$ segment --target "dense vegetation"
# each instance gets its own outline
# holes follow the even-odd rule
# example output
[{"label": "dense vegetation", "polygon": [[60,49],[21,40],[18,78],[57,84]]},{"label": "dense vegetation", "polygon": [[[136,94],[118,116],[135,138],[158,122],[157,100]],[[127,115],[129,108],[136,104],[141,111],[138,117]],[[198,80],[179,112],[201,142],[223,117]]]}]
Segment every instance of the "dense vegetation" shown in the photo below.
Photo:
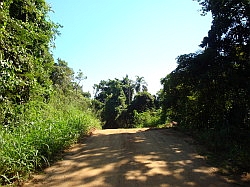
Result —
[{"label": "dense vegetation", "polygon": [[174,71],[161,80],[163,88],[156,97],[147,92],[147,84],[143,77],[137,76],[135,81],[126,76],[122,79],[104,80],[94,86],[95,92],[94,99],[90,99],[90,94],[82,92],[81,83],[86,78],[81,70],[75,74],[64,60],[59,59],[55,62],[50,51],[54,44],[54,39],[59,33],[60,25],[53,23],[48,16],[50,9],[45,0],[6,0],[0,2],[0,144],[0,184],[10,183],[21,179],[32,171],[48,166],[62,150],[69,146],[93,128],[111,128],[156,127],[171,121],[176,121],[179,129],[190,132],[211,150],[224,160],[226,165],[230,165],[235,169],[250,170],[250,150],[249,146],[250,140],[250,65],[249,22],[250,0],[198,0],[202,7],[202,14],[211,11],[213,18],[211,29],[200,45],[204,49],[199,52],[179,56],[177,61],[178,65]]},{"label": "dense vegetation", "polygon": [[200,46],[206,49],[197,53],[187,54],[179,56],[177,61],[178,67],[171,73],[161,80],[164,87],[161,94],[162,101],[162,118],[177,121],[181,129],[192,132],[203,143],[219,157],[223,160],[225,165],[231,165],[236,170],[240,168],[246,171],[250,171],[250,150],[249,146],[250,140],[250,43],[250,37],[249,33],[250,29],[249,17],[250,7],[250,0],[233,1],[229,0],[224,1],[212,0],[205,1],[199,0],[204,14],[209,11],[211,11],[213,19],[212,25],[207,37],[204,38]]},{"label": "dense vegetation", "polygon": [[55,24],[49,20],[47,16],[49,8],[44,0],[28,0],[24,1],[18,0],[7,0],[3,2],[0,0],[0,110],[0,185],[20,180],[32,171],[48,166],[55,158],[58,153],[76,141],[83,135],[93,128],[100,128],[100,122],[91,108],[91,100],[85,97],[90,93],[83,93],[79,83],[86,78],[80,70],[75,76],[72,69],[68,67],[67,62],[59,59],[55,63],[50,52],[54,39],[58,32],[59,25]]},{"label": "dense vegetation", "polygon": [[160,114],[159,104],[156,97],[147,92],[147,84],[143,77],[136,76],[136,80],[134,81],[130,79],[126,76],[121,80],[117,79],[113,80],[102,81],[94,86],[95,90],[95,106],[99,112],[104,125],[102,126],[105,128],[128,128],[142,126],[157,126],[159,122],[160,117],[154,113]]}]

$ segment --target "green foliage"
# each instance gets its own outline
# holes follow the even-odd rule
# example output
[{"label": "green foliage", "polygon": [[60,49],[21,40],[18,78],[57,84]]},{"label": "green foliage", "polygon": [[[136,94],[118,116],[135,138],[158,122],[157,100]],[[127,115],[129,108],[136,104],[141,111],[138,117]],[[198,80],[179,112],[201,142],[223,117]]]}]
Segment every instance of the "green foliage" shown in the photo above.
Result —
[{"label": "green foliage", "polygon": [[11,113],[9,119],[5,116],[4,120],[8,119],[8,124],[0,128],[0,139],[1,143],[0,148],[0,160],[2,161],[0,164],[0,183],[9,183],[20,180],[32,171],[49,165],[55,159],[57,155],[67,147],[78,140],[81,136],[86,134],[93,129],[101,128],[100,122],[91,108],[92,106],[91,100],[85,97],[79,92],[75,92],[73,85],[74,81],[73,77],[74,73],[72,69],[68,67],[65,61],[60,60],[58,64],[55,64],[51,77],[53,82],[53,92],[49,95],[49,99],[44,102],[44,98],[41,96],[22,104],[7,103],[5,108],[2,111],[6,113]]},{"label": "green foliage", "polygon": [[135,87],[134,81],[128,78],[128,75],[125,75],[127,76],[122,79],[124,80],[121,80],[122,88],[124,93],[126,97],[126,105],[130,105],[133,98]]},{"label": "green foliage", "polygon": [[131,105],[128,106],[128,117],[130,121],[130,127],[160,127],[161,123],[162,123],[161,116],[161,109],[156,107],[155,104],[155,97],[153,96],[149,93],[145,91],[144,92],[140,92],[135,96],[133,101],[132,101]]},{"label": "green foliage", "polygon": [[[161,93],[162,113],[162,119],[166,120],[167,118],[178,122],[178,127],[192,132],[212,150],[217,153],[219,152],[231,157],[224,160],[232,159],[236,160],[241,166],[248,165],[249,161],[245,155],[250,155],[250,151],[245,145],[249,145],[250,120],[250,63],[249,22],[249,1],[218,1],[212,0],[204,1],[200,1],[204,12],[211,11],[213,18],[211,29],[208,33],[208,37],[204,38],[201,47],[206,47],[203,52],[187,54],[179,56],[177,61],[178,65],[176,69],[162,80],[163,88]],[[241,153],[237,155],[235,149]],[[240,156],[240,159],[235,157]]]},{"label": "green foliage", "polygon": [[72,68],[68,67],[68,63],[65,61],[59,58],[52,68],[52,70],[50,74],[50,78],[52,81],[54,89],[55,88],[64,92],[64,94],[69,94],[73,91],[75,91],[76,96],[77,95],[79,94],[85,97],[90,98],[91,96],[91,94],[87,92],[83,92],[82,87],[81,85],[80,85],[83,80],[87,79],[86,75],[85,77],[81,69],[76,73],[76,76]]},{"label": "green foliage", "polygon": [[209,32],[208,31],[208,36],[203,39],[201,46],[204,47],[206,46],[215,50],[219,53],[223,53],[228,56],[239,58],[243,58],[244,59],[249,58],[249,44],[250,40],[249,35],[250,26],[249,22],[250,2],[249,0],[243,0],[235,1],[227,0],[223,1],[211,0],[198,0],[202,6],[203,13],[211,11],[213,18],[212,26]]},{"label": "green foliage", "polygon": [[155,108],[154,103],[154,98],[150,93],[143,91],[145,92],[139,92],[134,98],[132,102],[128,108],[129,108],[129,111],[133,111],[135,110],[139,112],[139,113]]},{"label": "green foliage", "polygon": [[[128,75],[122,80],[117,79],[113,80],[110,80],[106,81],[102,80],[98,85],[94,85],[95,91],[96,89],[95,98],[96,102],[95,103],[98,108],[100,108],[101,112],[102,120],[104,123],[104,128],[117,128],[125,126],[123,125],[120,119],[121,114],[123,114],[126,109],[127,105],[127,99],[131,98],[132,94],[134,94],[129,91],[132,91],[131,87],[128,85],[132,82],[128,79]],[[131,96],[129,95],[127,94],[131,94]],[[124,94],[126,93],[127,95]]]},{"label": "green foliage", "polygon": [[136,76],[135,86],[135,90],[137,93],[142,91],[148,91],[147,88],[148,85],[147,84],[145,80],[144,81],[144,77],[142,77]]},{"label": "green foliage", "polygon": [[52,91],[51,87],[51,83],[49,75],[53,64],[53,59],[50,53],[50,47],[55,36],[58,32],[57,30],[59,25],[55,24],[48,19],[47,14],[50,9],[44,0],[37,1],[33,0],[19,1],[21,0],[7,0],[2,2],[0,9],[0,66],[1,70],[0,77],[0,123],[4,125],[8,125],[12,122],[11,118],[15,117],[14,108],[19,105],[29,102],[31,100],[36,100],[37,97],[42,97],[46,99]]},{"label": "green foliage", "polygon": [[161,123],[160,114],[161,116],[161,110],[159,109],[155,111],[153,110],[148,110],[140,113],[135,110],[134,111],[133,126],[137,128],[150,127],[160,127]]},{"label": "green foliage", "polygon": [[[83,80],[87,79],[87,76],[84,76],[83,72],[81,70],[80,68],[79,71],[78,71],[76,76],[74,77],[75,81],[73,85],[74,85],[74,89],[75,89],[77,94],[78,90],[81,90],[82,91],[82,86],[80,86],[80,84]],[[91,94],[89,93],[84,93],[82,92],[83,96],[84,94],[85,96],[90,98],[91,96]]]},{"label": "green foliage", "polygon": [[74,72],[72,68],[68,67],[68,63],[66,61],[59,59],[58,58],[58,62],[54,64],[50,77],[51,81],[52,80],[54,87],[59,88],[64,92],[66,93],[68,91],[73,89],[73,83],[72,85],[74,74]]},{"label": "green foliage", "polygon": [[83,93],[80,84],[84,77],[81,71],[74,78],[74,73],[72,69],[68,67],[68,63],[60,59],[55,64],[49,49],[53,46],[53,42],[60,26],[50,21],[48,17],[48,13],[50,9],[45,0],[6,0],[0,2],[0,94],[0,185],[13,182],[21,179],[30,172],[48,165],[53,161],[58,153],[73,143],[77,141],[78,138],[94,128],[100,128],[100,122],[94,114],[91,108],[91,100],[86,98],[89,94]]},{"label": "green foliage", "polygon": [[81,136],[88,133],[92,129],[97,128],[101,128],[99,120],[93,115],[92,111],[88,110],[90,106],[90,101],[84,97],[80,98],[77,95],[65,96],[58,91],[51,96],[50,102],[46,104],[42,102],[30,102],[17,109],[22,113],[19,117],[20,121],[18,126],[13,128],[11,126],[7,127],[0,127],[0,176],[0,183],[8,183],[20,180],[30,172],[48,165],[55,159],[59,152],[63,151],[67,147],[78,140]]},{"label": "green foliage", "polygon": [[107,128],[115,128],[122,127],[122,124],[119,124],[117,120],[118,118],[121,114],[124,109],[125,111],[126,106],[125,102],[126,100],[126,98],[122,88],[119,81],[115,80],[116,81],[110,81],[110,88],[112,91],[110,95],[106,98],[106,100],[103,112],[103,118],[105,122],[106,122],[104,127]]},{"label": "green foliage", "polygon": [[[97,85],[94,86],[95,90],[96,90],[95,99],[98,102],[95,102],[96,107],[98,107],[101,112],[102,119],[104,123],[104,128],[126,128],[135,126],[134,121],[134,111],[141,113],[155,108],[155,98],[151,94],[146,91],[146,83],[143,77],[137,76],[136,81],[130,80],[126,74],[126,77],[121,80],[117,79],[114,80],[102,81]],[[144,92],[139,92],[142,86]],[[134,91],[137,91],[136,95],[134,97]]]}]

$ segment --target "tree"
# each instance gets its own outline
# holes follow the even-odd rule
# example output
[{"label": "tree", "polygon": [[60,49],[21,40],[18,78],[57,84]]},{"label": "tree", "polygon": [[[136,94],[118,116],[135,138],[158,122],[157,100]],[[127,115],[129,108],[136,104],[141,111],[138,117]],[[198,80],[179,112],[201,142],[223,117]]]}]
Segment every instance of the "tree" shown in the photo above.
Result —
[{"label": "tree", "polygon": [[[42,96],[45,100],[51,92],[50,72],[53,66],[53,59],[50,53],[50,48],[54,39],[58,32],[59,25],[55,24],[48,19],[48,13],[50,9],[46,2],[43,0],[38,1],[34,0],[20,1],[22,0],[8,0],[4,1],[1,1],[0,12],[0,53],[1,67],[0,84],[0,104],[1,112],[0,110],[1,119],[10,114],[10,112],[6,112],[13,110],[14,105],[21,105]],[[10,116],[15,116],[13,112]]]},{"label": "tree", "polygon": [[134,86],[135,88],[133,81],[134,80],[129,79],[127,74],[126,77],[123,78],[123,80],[121,80],[122,87],[125,95],[126,97],[126,104],[129,105],[130,105],[131,102],[133,98],[134,92]]},{"label": "tree", "polygon": [[106,99],[107,99],[108,95],[112,94],[114,90],[113,91],[114,87],[112,86],[113,82],[115,82],[120,85],[126,97],[126,104],[128,105],[132,101],[134,93],[134,86],[133,82],[135,82],[127,77],[129,76],[127,74],[126,77],[125,77],[121,80],[118,79],[112,80],[109,79],[108,81],[101,80],[99,84],[95,84],[94,86],[95,94],[94,98],[98,100],[103,103],[105,103]]},{"label": "tree", "polygon": [[141,91],[143,88],[143,91],[147,91],[147,84],[145,80],[144,81],[144,77],[142,77],[136,76],[135,86],[135,90],[137,93]]},{"label": "tree", "polygon": [[15,84],[13,81],[7,83],[3,91],[5,93],[9,92],[8,97],[11,97],[14,102],[21,103],[27,102],[33,95],[41,95],[44,93],[37,93],[38,89],[35,88],[36,86],[41,87],[45,90],[49,88],[50,83],[49,78],[49,72],[53,64],[53,59],[49,51],[52,39],[54,38],[59,26],[48,20],[47,15],[50,9],[44,0],[38,1],[33,0],[25,1],[16,0],[12,1],[9,0],[2,2],[0,28],[1,29],[0,36],[1,40],[0,51],[1,57],[5,64],[4,68],[7,74],[12,73]]},{"label": "tree", "polygon": [[94,98],[100,102],[103,103],[105,103],[107,99],[107,96],[110,94],[109,91],[107,83],[108,85],[108,81],[101,80],[99,84],[94,84],[93,88],[95,92]]},{"label": "tree", "polygon": [[103,112],[103,118],[105,122],[104,128],[115,128],[122,127],[123,124],[119,124],[118,118],[126,108],[126,103],[125,105],[126,99],[126,98],[121,85],[119,81],[117,80],[110,80],[109,83],[109,89],[112,90],[111,92],[106,99],[106,100]]},{"label": "tree", "polygon": [[223,53],[223,55],[230,56],[237,59],[242,58],[249,59],[249,50],[250,52],[249,43],[250,39],[249,35],[250,25],[249,21],[250,17],[249,15],[250,9],[250,0],[226,0],[222,1],[212,0],[198,0],[202,6],[203,13],[211,11],[213,19],[212,25],[207,37],[204,38],[202,42],[201,47],[206,47],[211,48],[216,50],[220,53]]},{"label": "tree", "polygon": [[77,73],[77,74],[74,79],[75,79],[75,80],[74,84],[75,82],[74,87],[76,91],[76,94],[78,90],[83,88],[81,87],[83,86],[80,86],[81,81],[85,80],[86,78],[87,80],[87,76],[84,76],[83,72],[81,70],[80,68],[78,72]]},{"label": "tree", "polygon": [[110,80],[110,79],[106,81],[102,80],[99,84],[94,84],[95,93],[94,97],[96,101],[94,103],[96,107],[102,113],[101,115],[104,123],[104,128],[125,128],[133,126],[134,110],[136,110],[140,113],[145,112],[143,111],[151,110],[155,107],[154,102],[154,98],[151,94],[147,92],[146,82],[145,82],[143,77],[137,77],[137,81],[139,85],[143,88],[143,92],[138,92],[136,96],[134,96],[135,85],[133,80],[129,79],[127,74],[123,79],[119,80],[119,79]]},{"label": "tree", "polygon": [[[242,0],[238,1],[234,0],[216,1],[218,0],[200,0],[204,13],[211,11],[213,18],[212,25],[207,37],[204,38],[200,46],[205,48],[203,52],[180,55],[177,59],[177,68],[160,81],[164,87],[161,93],[162,113],[162,118],[165,120],[169,118],[178,122],[179,126],[201,135],[209,141],[208,145],[212,147],[213,151],[217,151],[226,150],[226,154],[231,153],[236,150],[243,150],[242,154],[246,154],[248,148],[245,146],[249,140],[250,125],[250,120],[249,116],[250,112],[250,72],[249,23],[249,0]],[[248,157],[244,163],[249,163]]]},{"label": "tree", "polygon": [[[231,103],[230,105],[233,111],[239,111],[235,113],[232,111],[234,118],[239,122],[236,124],[241,124],[245,127],[247,119],[246,121],[249,111],[250,101],[249,96],[250,86],[249,82],[250,78],[250,39],[249,35],[250,25],[250,18],[249,14],[250,10],[250,0],[227,0],[223,1],[210,0],[206,1],[199,1],[203,8],[203,13],[211,11],[213,18],[212,25],[207,37],[205,37],[200,47],[207,47],[217,52],[216,58],[214,61],[220,69],[223,69],[224,77],[224,82],[228,84],[221,85]],[[244,115],[235,115],[239,112]]]},{"label": "tree", "polygon": [[58,60],[57,58],[57,63],[55,63],[50,77],[52,81],[54,86],[66,92],[73,89],[74,72],[72,68],[68,67],[68,63],[65,61],[59,58]]},{"label": "tree", "polygon": [[145,92],[141,92],[137,94],[129,107],[129,111],[133,112],[135,110],[140,113],[145,111],[150,110],[155,107],[154,104],[154,98],[150,93],[143,91]]}]

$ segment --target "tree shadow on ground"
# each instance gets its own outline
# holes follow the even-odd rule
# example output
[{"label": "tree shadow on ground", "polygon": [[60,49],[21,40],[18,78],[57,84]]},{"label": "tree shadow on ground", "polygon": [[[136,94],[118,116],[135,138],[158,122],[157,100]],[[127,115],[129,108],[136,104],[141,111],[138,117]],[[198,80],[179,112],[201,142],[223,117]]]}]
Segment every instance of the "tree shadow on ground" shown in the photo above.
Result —
[{"label": "tree shadow on ground", "polygon": [[45,175],[36,178],[37,185],[34,181],[32,186],[69,186],[73,187],[76,186],[93,187],[97,186],[108,187],[134,187],[144,187],[148,186],[153,187],[184,186],[188,187],[199,186],[238,186],[238,185],[230,184],[216,174],[217,169],[206,164],[203,157],[197,154],[195,147],[189,144],[187,139],[180,137],[177,133],[170,129],[158,130],[141,129],[135,130],[122,130],[114,130],[108,133],[98,132],[73,148],[65,154],[64,160],[57,163],[45,171]]}]

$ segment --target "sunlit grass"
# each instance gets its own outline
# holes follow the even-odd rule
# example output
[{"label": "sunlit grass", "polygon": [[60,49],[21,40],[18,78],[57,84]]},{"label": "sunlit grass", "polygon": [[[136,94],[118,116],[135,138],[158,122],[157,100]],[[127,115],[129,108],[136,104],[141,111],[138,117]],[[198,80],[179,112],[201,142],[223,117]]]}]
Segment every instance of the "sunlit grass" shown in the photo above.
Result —
[{"label": "sunlit grass", "polygon": [[6,127],[0,126],[0,184],[4,184],[11,183],[15,181],[20,181],[31,172],[49,165],[53,161],[60,152],[78,140],[80,136],[87,134],[90,129],[97,128],[101,128],[99,120],[94,115],[87,107],[81,108],[77,101],[71,102],[64,100],[59,102],[58,99],[54,98],[55,99],[48,104],[37,104],[32,103],[24,107],[29,108],[29,112],[24,113],[22,111],[22,124],[18,123],[18,126],[14,127]]}]

